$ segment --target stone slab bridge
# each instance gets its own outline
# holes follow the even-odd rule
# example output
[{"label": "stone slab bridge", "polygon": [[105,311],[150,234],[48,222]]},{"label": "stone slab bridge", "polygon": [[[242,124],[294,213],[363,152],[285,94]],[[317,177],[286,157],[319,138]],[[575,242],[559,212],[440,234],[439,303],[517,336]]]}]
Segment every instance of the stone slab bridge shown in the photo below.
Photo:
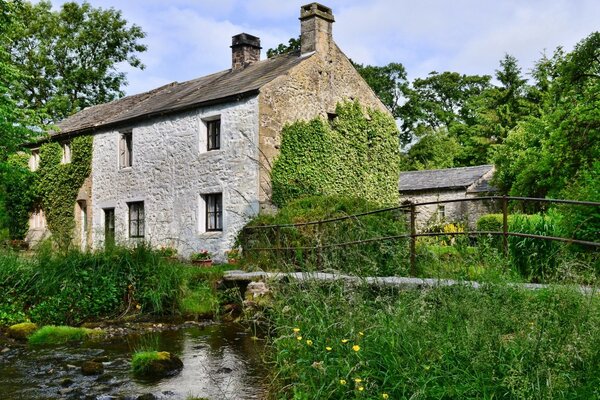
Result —
[{"label": "stone slab bridge", "polygon": [[[452,286],[456,285],[467,286],[478,289],[487,284],[474,281],[428,278],[398,277],[394,276],[388,277],[361,277],[334,273],[312,272],[246,272],[238,270],[224,272],[223,280],[227,282],[235,282],[242,286],[247,286],[247,291],[254,296],[261,295],[269,290],[263,282],[268,281],[285,281],[294,280],[300,282],[309,282],[313,281],[326,282],[342,282],[357,285],[364,284],[382,287],[395,287],[401,290],[410,290]],[[508,283],[508,285],[529,290],[541,290],[555,285],[524,283]],[[600,293],[596,287],[573,285],[572,287],[584,294],[591,295],[599,295]],[[566,288],[566,285],[559,285]]]}]

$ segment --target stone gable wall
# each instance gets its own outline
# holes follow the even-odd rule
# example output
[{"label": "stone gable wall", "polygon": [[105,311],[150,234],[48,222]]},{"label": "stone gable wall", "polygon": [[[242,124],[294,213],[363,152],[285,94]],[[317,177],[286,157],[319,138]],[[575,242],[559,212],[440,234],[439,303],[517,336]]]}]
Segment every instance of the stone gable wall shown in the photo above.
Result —
[{"label": "stone gable wall", "polygon": [[261,89],[259,97],[260,118],[259,122],[260,180],[260,188],[259,199],[263,210],[271,209],[270,172],[273,162],[279,153],[282,128],[287,124],[299,120],[309,120],[317,116],[327,118],[329,113],[335,113],[336,103],[347,100],[358,100],[363,106],[375,109],[387,110],[366,82],[361,77],[341,50],[334,44],[327,54],[316,53],[306,56],[308,58],[290,71],[287,75],[281,76],[272,81]]}]

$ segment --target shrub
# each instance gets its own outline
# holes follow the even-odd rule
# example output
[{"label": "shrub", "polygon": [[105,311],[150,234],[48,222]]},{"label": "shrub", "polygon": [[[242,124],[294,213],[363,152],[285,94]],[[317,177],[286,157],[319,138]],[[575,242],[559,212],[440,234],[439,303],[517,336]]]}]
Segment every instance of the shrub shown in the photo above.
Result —
[{"label": "shrub", "polygon": [[[338,221],[300,226],[288,226],[277,228],[251,228],[262,225],[282,225],[318,221],[362,213],[378,209],[377,205],[361,199],[342,197],[323,197],[315,196],[295,200],[284,207],[275,215],[260,215],[249,223],[238,239],[243,249],[245,263],[264,269],[299,270],[333,270],[360,275],[380,276],[385,275],[402,275],[408,272],[408,247],[405,239],[378,240],[370,242],[360,242],[365,240],[402,235],[406,234],[404,214],[396,210],[361,216]],[[259,250],[259,248],[281,248],[282,250]],[[342,246],[331,246],[349,242],[354,244]]]}]

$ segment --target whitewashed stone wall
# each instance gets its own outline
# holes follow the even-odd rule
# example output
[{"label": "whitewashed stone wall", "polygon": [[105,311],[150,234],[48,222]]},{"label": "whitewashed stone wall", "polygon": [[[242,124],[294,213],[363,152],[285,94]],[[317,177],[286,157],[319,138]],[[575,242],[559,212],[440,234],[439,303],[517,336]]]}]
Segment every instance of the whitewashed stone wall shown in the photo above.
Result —
[{"label": "whitewashed stone wall", "polygon": [[[128,237],[128,202],[144,201],[145,217],[145,240],[155,247],[168,246],[177,248],[179,256],[187,257],[191,253],[206,249],[212,253],[217,260],[223,260],[225,251],[231,248],[237,234],[247,220],[258,213],[258,97],[251,97],[237,102],[222,104],[183,113],[148,120],[130,127],[133,133],[133,164],[131,168],[121,169],[119,165],[119,144],[120,132],[126,129],[95,134],[92,166],[93,196],[92,242],[96,248],[104,246],[104,208],[115,208],[115,235],[117,243],[130,244],[135,240]],[[223,196],[223,232],[202,232],[201,195],[220,192]],[[219,116],[221,119],[221,142],[219,150],[206,151],[206,130],[204,121]]]},{"label": "whitewashed stone wall", "polygon": [[[470,201],[468,202],[463,202],[443,203],[445,216],[444,222],[451,223],[461,222],[466,223],[470,230],[475,230],[477,219],[484,214],[489,213],[497,212],[499,206],[487,201]],[[400,199],[401,203],[408,201],[415,203],[419,203],[457,199],[464,198],[477,198],[476,194],[467,193],[465,190],[436,190],[434,191],[423,191],[412,194],[401,194]],[[437,219],[436,215],[439,205],[434,205],[420,206],[415,209],[418,212],[416,220],[418,230],[421,231]]]}]

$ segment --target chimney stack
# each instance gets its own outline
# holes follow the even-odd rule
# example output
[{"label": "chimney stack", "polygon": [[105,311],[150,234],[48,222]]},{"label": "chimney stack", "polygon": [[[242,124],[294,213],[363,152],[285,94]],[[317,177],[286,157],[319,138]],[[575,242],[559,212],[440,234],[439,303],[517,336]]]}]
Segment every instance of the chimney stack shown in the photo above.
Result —
[{"label": "chimney stack", "polygon": [[252,63],[260,60],[260,50],[261,52],[260,40],[258,37],[244,33],[242,33],[232,37],[232,43],[231,47],[232,51],[232,70],[239,70]]},{"label": "chimney stack", "polygon": [[331,9],[318,3],[311,3],[301,7],[301,13],[300,17],[301,25],[301,55],[315,51],[324,54],[328,54],[332,41],[332,25],[335,20]]}]

